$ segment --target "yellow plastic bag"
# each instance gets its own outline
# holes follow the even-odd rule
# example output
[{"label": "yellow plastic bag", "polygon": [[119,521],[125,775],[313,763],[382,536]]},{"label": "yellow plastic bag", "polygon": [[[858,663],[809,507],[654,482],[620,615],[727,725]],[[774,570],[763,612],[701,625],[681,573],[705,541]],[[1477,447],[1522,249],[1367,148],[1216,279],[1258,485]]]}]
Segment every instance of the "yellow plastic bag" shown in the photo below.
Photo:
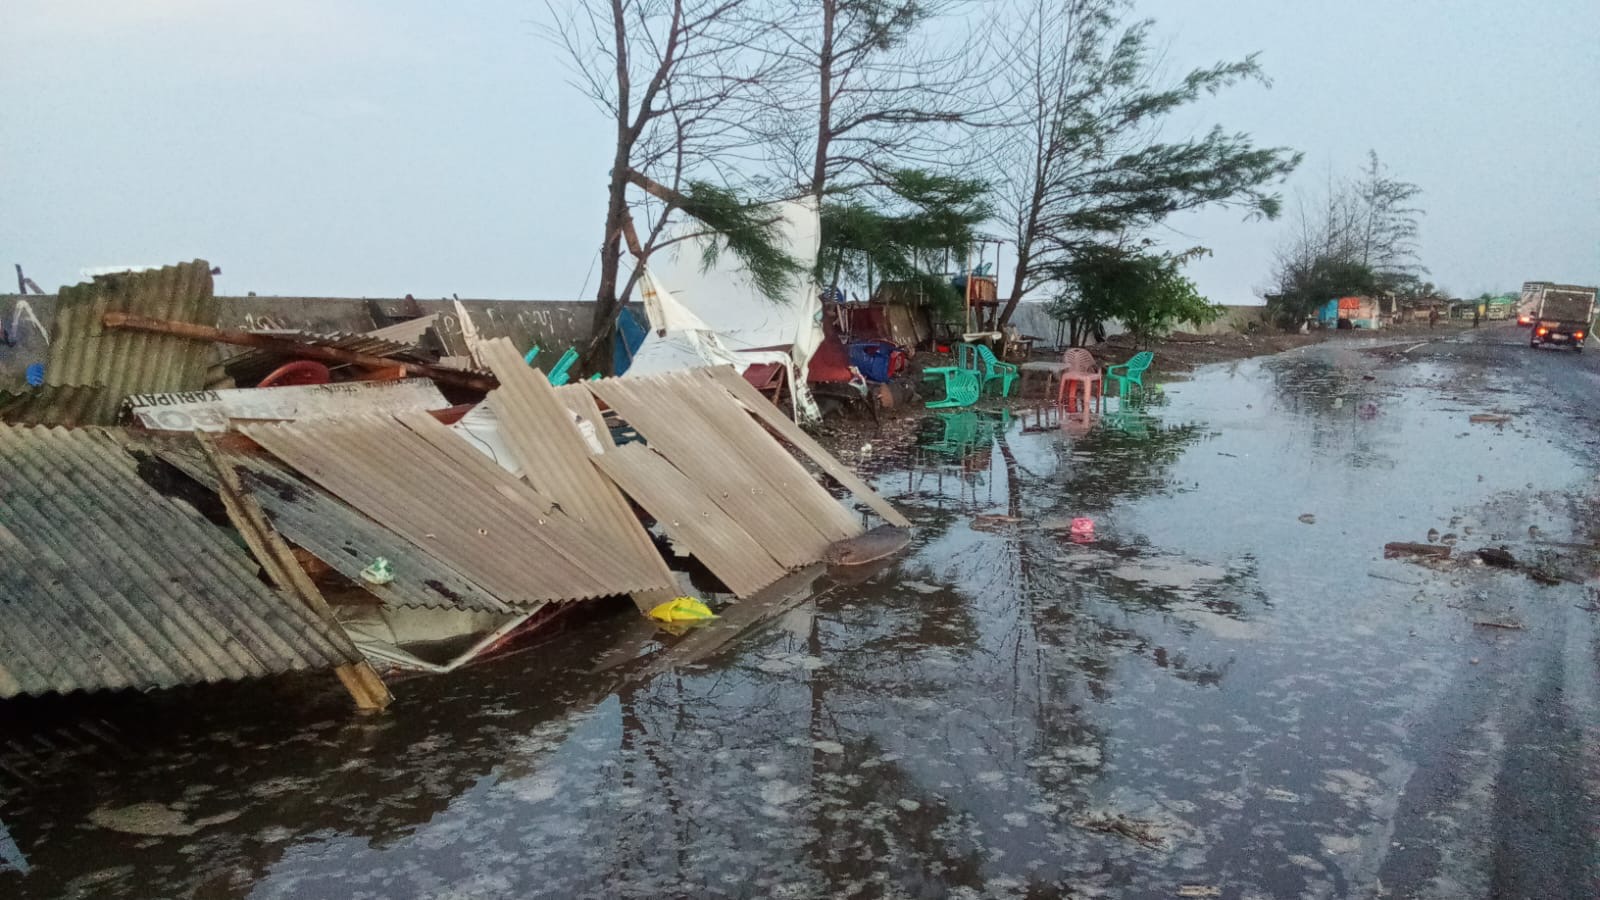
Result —
[{"label": "yellow plastic bag", "polygon": [[708,606],[700,600],[692,597],[679,597],[656,606],[649,611],[649,616],[656,621],[669,624],[697,623],[717,618]]}]

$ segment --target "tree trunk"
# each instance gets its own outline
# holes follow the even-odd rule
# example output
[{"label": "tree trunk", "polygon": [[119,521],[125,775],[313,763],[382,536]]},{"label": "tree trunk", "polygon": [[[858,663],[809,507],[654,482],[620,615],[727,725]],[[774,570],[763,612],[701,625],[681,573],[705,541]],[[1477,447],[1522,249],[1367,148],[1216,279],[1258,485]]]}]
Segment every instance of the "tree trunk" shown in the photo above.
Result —
[{"label": "tree trunk", "polygon": [[996,322],[996,329],[1003,329],[1008,323],[1023,296],[1023,286],[1030,273],[1029,269],[1031,260],[1029,252],[1019,244],[1017,259],[1014,269],[1013,283],[1010,294]]},{"label": "tree trunk", "polygon": [[818,128],[812,176],[811,191],[818,201],[819,208],[826,183],[828,154],[831,148],[832,127],[831,116],[832,99],[831,95],[832,85],[835,21],[838,0],[822,0],[823,22],[822,44],[818,55]]}]

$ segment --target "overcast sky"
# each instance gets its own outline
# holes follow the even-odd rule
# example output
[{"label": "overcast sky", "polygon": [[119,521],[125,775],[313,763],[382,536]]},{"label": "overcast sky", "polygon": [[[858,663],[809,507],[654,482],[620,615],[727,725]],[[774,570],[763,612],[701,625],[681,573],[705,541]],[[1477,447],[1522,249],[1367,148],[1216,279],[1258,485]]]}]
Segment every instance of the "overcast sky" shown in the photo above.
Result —
[{"label": "overcast sky", "polygon": [[[554,51],[538,33],[543,3],[484,0],[474,3],[162,0],[6,0],[0,7],[0,97],[0,263],[19,262],[47,290],[76,281],[82,268],[204,258],[223,268],[218,292],[353,296],[442,296],[563,299],[591,294],[609,153],[605,122],[568,84]],[[1215,123],[1306,152],[1303,168],[1284,189],[1286,200],[1316,195],[1330,177],[1352,174],[1371,147],[1402,177],[1424,187],[1423,254],[1434,281],[1458,294],[1513,289],[1526,279],[1600,282],[1600,1],[1538,0],[1523,4],[1469,0],[1346,0],[1337,4],[1264,0],[1144,0],[1138,9],[1155,18],[1173,70],[1258,50],[1274,86],[1241,88],[1184,114],[1181,124],[1199,129]],[[1209,246],[1216,254],[1190,268],[1204,292],[1218,302],[1249,302],[1266,277],[1281,227],[1218,211],[1185,216],[1161,236],[1176,246]]]}]

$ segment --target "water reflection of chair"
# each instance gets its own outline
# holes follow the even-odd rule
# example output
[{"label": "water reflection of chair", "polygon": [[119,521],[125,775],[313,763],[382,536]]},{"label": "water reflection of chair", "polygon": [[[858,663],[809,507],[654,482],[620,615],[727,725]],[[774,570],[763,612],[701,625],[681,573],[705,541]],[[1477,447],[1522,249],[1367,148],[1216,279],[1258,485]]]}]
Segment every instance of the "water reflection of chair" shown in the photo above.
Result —
[{"label": "water reflection of chair", "polygon": [[924,450],[945,455],[962,455],[978,440],[979,418],[977,412],[968,412],[942,414],[938,416],[942,426],[942,433],[939,439],[922,445]]},{"label": "water reflection of chair", "polygon": [[921,444],[921,449],[936,454],[954,457],[964,457],[979,449],[987,449],[994,439],[996,430],[1008,426],[1010,419],[1010,410],[1001,410],[994,414],[988,414],[972,411],[940,414],[937,418],[941,421],[942,431],[938,439]]},{"label": "water reflection of chair", "polygon": [[1106,413],[1102,420],[1106,426],[1113,428],[1137,439],[1146,439],[1150,437],[1150,427],[1153,422],[1152,418],[1135,405],[1124,407],[1119,403],[1119,409],[1114,413]]}]

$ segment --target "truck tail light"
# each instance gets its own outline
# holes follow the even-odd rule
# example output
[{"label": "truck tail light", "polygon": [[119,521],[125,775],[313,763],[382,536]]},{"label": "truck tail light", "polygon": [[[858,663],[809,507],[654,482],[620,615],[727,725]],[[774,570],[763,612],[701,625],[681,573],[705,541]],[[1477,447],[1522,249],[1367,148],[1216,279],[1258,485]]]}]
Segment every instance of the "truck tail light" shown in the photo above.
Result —
[{"label": "truck tail light", "polygon": [[1544,336],[1549,333],[1547,328],[1542,327],[1538,328],[1536,333],[1540,336]]}]

